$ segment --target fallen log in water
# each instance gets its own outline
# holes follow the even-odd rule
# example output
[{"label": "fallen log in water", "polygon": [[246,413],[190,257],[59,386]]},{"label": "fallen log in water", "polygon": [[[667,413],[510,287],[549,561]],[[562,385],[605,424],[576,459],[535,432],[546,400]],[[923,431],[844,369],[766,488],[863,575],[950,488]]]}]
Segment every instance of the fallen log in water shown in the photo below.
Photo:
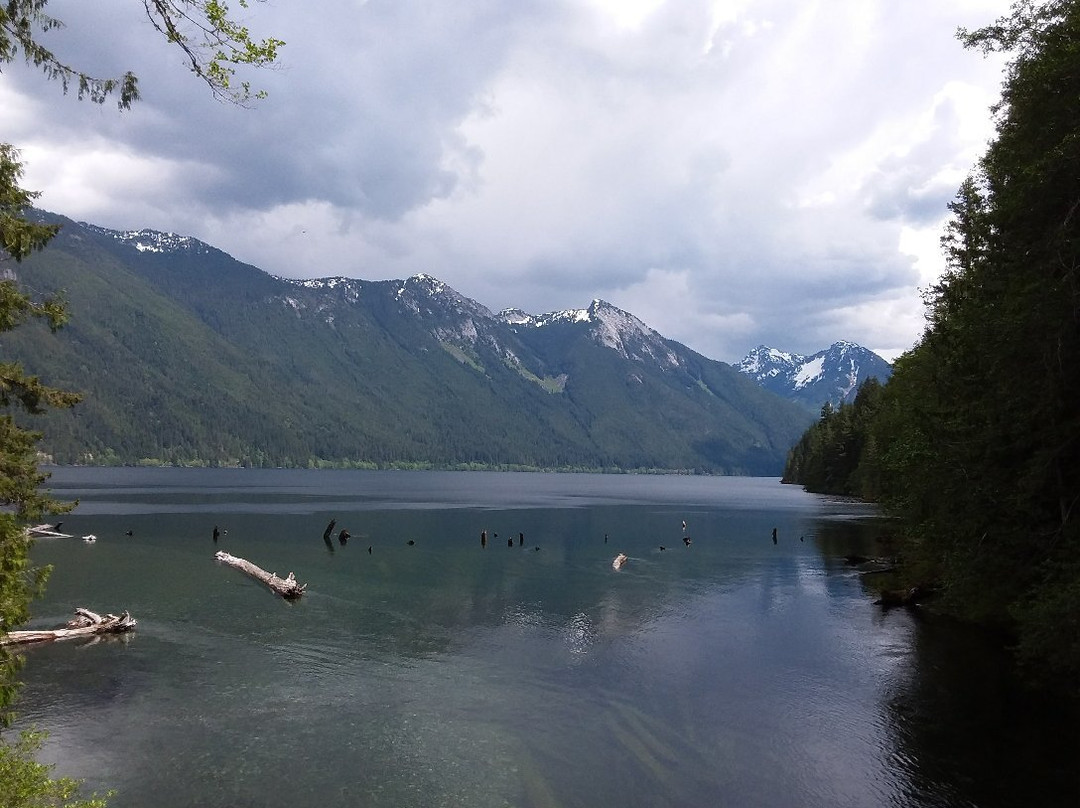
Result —
[{"label": "fallen log in water", "polygon": [[306,588],[306,584],[300,585],[291,571],[286,578],[282,579],[274,573],[269,573],[252,563],[242,558],[237,557],[223,551],[218,551],[215,555],[216,559],[245,573],[269,586],[275,593],[288,600],[300,599]]},{"label": "fallen log in water", "polygon": [[915,586],[908,589],[896,590],[882,590],[874,604],[880,606],[886,610],[899,606],[908,607],[914,607],[933,596],[933,590],[920,586]]},{"label": "fallen log in water", "polygon": [[38,630],[12,631],[0,636],[0,646],[34,643],[127,632],[135,628],[137,622],[126,610],[120,615],[107,614],[103,616],[82,607],[76,609],[76,617],[67,623],[66,628],[53,630]]},{"label": "fallen log in water", "polygon": [[25,528],[26,535],[31,538],[73,538],[72,534],[61,533],[59,529],[62,523],[54,524],[42,524],[31,526]]}]

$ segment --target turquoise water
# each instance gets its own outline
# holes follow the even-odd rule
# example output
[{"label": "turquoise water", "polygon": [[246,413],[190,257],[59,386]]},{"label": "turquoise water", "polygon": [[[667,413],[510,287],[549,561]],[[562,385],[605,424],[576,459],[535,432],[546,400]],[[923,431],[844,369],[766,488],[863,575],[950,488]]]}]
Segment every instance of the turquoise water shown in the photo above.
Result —
[{"label": "turquoise water", "polygon": [[[34,560],[55,566],[47,597],[35,606],[34,628],[61,624],[77,606],[135,615],[138,631],[123,640],[34,647],[27,654],[19,723],[49,730],[46,757],[93,790],[116,789],[111,806],[770,806],[983,806],[1080,804],[1076,721],[1016,688],[993,641],[968,629],[878,610],[843,555],[871,551],[882,526],[865,505],[809,495],[772,479],[538,474],[136,469],[56,469],[53,492],[81,503],[64,521],[65,532],[97,535],[97,542],[42,540]],[[213,557],[219,548],[309,585],[304,599],[292,605]],[[621,551],[630,559],[620,572],[610,562]],[[336,519],[331,548],[322,533]]]}]

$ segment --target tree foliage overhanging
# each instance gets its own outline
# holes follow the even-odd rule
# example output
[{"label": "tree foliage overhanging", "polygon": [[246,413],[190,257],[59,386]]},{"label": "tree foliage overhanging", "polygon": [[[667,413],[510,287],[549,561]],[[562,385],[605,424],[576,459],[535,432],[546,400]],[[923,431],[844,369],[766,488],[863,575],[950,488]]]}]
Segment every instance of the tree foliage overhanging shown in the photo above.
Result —
[{"label": "tree foliage overhanging", "polygon": [[996,622],[1014,629],[1020,654],[1033,676],[1074,682],[1080,671],[1080,539],[1077,522],[1080,487],[1080,0],[1022,1],[992,26],[958,33],[965,46],[1011,56],[996,114],[996,137],[949,207],[953,215],[942,239],[948,271],[926,295],[928,325],[918,345],[898,360],[889,384],[858,407],[826,414],[791,454],[787,476],[812,488],[872,498],[903,522],[902,552],[911,581],[936,585],[948,610],[971,618]]},{"label": "tree foliage overhanging", "polygon": [[[265,97],[265,91],[253,91],[249,81],[235,81],[238,67],[264,68],[274,66],[284,42],[274,38],[252,39],[249,29],[232,18],[227,4],[221,0],[140,0],[150,23],[168,42],[179,48],[190,71],[206,83],[216,98],[243,105],[251,100]],[[120,109],[128,109],[139,97],[138,78],[129,71],[118,77],[97,77],[69,64],[45,44],[47,32],[64,27],[63,22],[45,13],[49,0],[5,0],[0,6],[0,64],[12,62],[20,54],[28,65],[39,68],[48,79],[58,82],[65,94],[74,88],[78,98],[100,103],[114,96]],[[247,9],[250,0],[236,0],[239,7]]]},{"label": "tree foliage overhanging", "polygon": [[[39,489],[48,476],[38,472],[37,443],[41,435],[18,422],[17,417],[40,414],[54,408],[69,408],[80,400],[78,394],[55,388],[26,373],[18,363],[0,361],[0,634],[29,619],[29,603],[44,587],[49,570],[33,568],[29,556],[31,542],[24,528],[27,521],[70,509],[71,505],[57,502]],[[223,0],[142,0],[145,12],[155,29],[184,53],[190,70],[208,84],[215,97],[239,104],[265,95],[251,90],[249,82],[234,82],[237,66],[268,67],[276,61],[280,39],[253,40],[247,28],[235,22]],[[21,56],[27,64],[41,69],[46,78],[58,82],[65,94],[74,86],[79,98],[101,103],[113,96],[122,110],[138,99],[137,78],[129,72],[118,78],[98,78],[70,65],[45,45],[45,34],[64,24],[46,13],[48,0],[5,0],[0,6],[0,68]],[[50,780],[50,769],[31,760],[38,743],[36,736],[25,735],[15,744],[0,743],[0,784],[4,805],[10,808],[43,806],[102,806],[103,800],[77,800],[78,783],[66,779]],[[0,142],[0,271],[6,261],[18,262],[45,246],[58,230],[57,226],[32,222],[26,214],[37,194],[20,187],[23,167],[16,147]],[[0,280],[0,333],[7,332],[32,318],[43,319],[54,332],[67,320],[64,305],[59,296],[38,300],[5,277]],[[0,646],[0,729],[12,720],[8,710],[16,693],[19,658]],[[249,0],[236,0],[245,9]]]}]

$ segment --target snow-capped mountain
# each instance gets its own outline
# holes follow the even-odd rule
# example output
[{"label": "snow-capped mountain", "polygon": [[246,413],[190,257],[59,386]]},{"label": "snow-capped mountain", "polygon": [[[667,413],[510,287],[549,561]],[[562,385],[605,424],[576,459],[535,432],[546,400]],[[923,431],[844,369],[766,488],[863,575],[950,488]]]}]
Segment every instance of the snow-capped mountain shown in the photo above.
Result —
[{"label": "snow-capped mountain", "polygon": [[[495,354],[503,364],[539,385],[561,389],[568,380],[547,345],[556,333],[561,346],[570,335],[609,350],[624,360],[645,364],[662,371],[685,370],[693,360],[692,352],[655,331],[635,316],[597,298],[586,308],[534,314],[513,307],[496,314],[431,275],[418,274],[400,281],[370,281],[340,277],[299,280],[273,277],[284,289],[296,289],[297,295],[287,292],[276,297],[300,316],[314,316],[333,327],[347,323],[353,309],[383,302],[375,308],[411,317],[450,354],[475,367],[484,367],[483,353]],[[765,346],[756,347],[735,368],[765,388],[816,413],[827,400],[835,405],[852,400],[861,382],[872,375],[883,381],[891,374],[891,367],[879,356],[853,343],[841,341],[812,356],[801,356]],[[80,222],[89,231],[146,254],[229,257],[195,238],[147,229],[120,231]],[[298,294],[305,289],[312,295]]]},{"label": "snow-capped mountain", "polygon": [[748,381],[730,365],[702,356],[607,302],[596,299],[584,308],[535,315],[519,309],[495,313],[428,274],[378,282],[338,276],[299,281],[275,277],[192,238],[146,230],[119,231],[62,220],[63,228],[45,252],[19,265],[44,289],[70,289],[72,321],[44,354],[41,340],[6,341],[5,348],[32,373],[46,363],[87,395],[81,418],[46,449],[59,462],[134,462],[148,457],[175,463],[201,462],[283,466],[324,462],[386,466],[662,469],[765,475],[779,474],[787,453],[814,415]]},{"label": "snow-capped mountain", "polygon": [[119,242],[133,247],[141,252],[162,253],[208,253],[215,249],[193,237],[147,229],[123,231],[109,229],[86,223],[80,223],[80,225],[95,233],[113,238]]},{"label": "snow-capped mountain", "polygon": [[687,360],[679,355],[688,349],[668,340],[634,316],[600,299],[593,300],[587,308],[557,311],[536,315],[517,308],[506,309],[496,314],[433,276],[422,274],[395,281],[367,281],[345,278],[305,279],[277,279],[288,286],[317,292],[317,298],[303,303],[296,295],[288,295],[284,300],[296,310],[313,308],[330,324],[344,316],[338,304],[356,305],[364,298],[381,301],[402,315],[412,318],[450,353],[480,363],[482,350],[493,351],[501,360],[527,377],[543,381],[544,362],[539,356],[548,354],[541,346],[552,333],[571,334],[614,352],[623,359],[655,365],[660,368],[677,368]]},{"label": "snow-capped mountain", "polygon": [[839,341],[823,351],[807,356],[789,353],[763,345],[754,349],[736,366],[739,371],[749,376],[766,389],[802,405],[815,412],[828,402],[834,406],[853,401],[859,387],[867,378],[874,377],[883,383],[891,376],[891,365],[875,353],[852,342]]},{"label": "snow-capped mountain", "polygon": [[594,299],[587,309],[566,310],[539,315],[531,315],[519,309],[507,309],[499,313],[499,319],[511,326],[522,329],[541,329],[562,323],[584,323],[592,340],[597,344],[612,350],[625,359],[656,362],[662,367],[676,367],[680,365],[680,358],[668,340],[634,316],[600,299]]}]

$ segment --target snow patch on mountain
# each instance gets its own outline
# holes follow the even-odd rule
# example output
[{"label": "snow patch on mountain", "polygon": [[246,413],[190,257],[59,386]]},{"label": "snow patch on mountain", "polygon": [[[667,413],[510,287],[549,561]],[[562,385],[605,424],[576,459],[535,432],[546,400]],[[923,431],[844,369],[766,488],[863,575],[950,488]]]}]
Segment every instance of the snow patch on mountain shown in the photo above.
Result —
[{"label": "snow patch on mountain", "polygon": [[809,384],[822,378],[824,372],[825,356],[823,354],[814,358],[804,362],[800,365],[792,380],[795,389],[801,389]]},{"label": "snow patch on mountain", "polygon": [[589,313],[587,309],[574,309],[548,313],[535,318],[533,325],[540,327],[559,322],[579,323],[590,321]]},{"label": "snow patch on mountain", "polygon": [[587,308],[563,310],[535,316],[517,308],[503,309],[497,316],[501,321],[514,326],[533,328],[543,328],[561,324],[585,324],[589,326],[592,337],[599,344],[616,352],[625,358],[643,361],[650,359],[665,367],[675,367],[679,365],[678,355],[669,347],[663,337],[634,316],[600,299],[594,299]]},{"label": "snow patch on mountain", "polygon": [[538,315],[528,313],[518,308],[507,308],[499,312],[496,318],[510,325],[541,328],[558,323],[574,323],[589,322],[590,316],[588,309],[576,309],[556,311]]},{"label": "snow patch on mountain", "polygon": [[883,383],[891,376],[891,366],[883,359],[869,350],[849,341],[838,341],[827,349],[810,356],[790,353],[762,345],[755,348],[735,367],[763,387],[815,411],[827,401],[835,406],[853,400],[860,386],[867,378],[874,377]]},{"label": "snow patch on mountain", "polygon": [[441,313],[475,317],[487,320],[494,319],[495,315],[483,305],[462,295],[449,286],[433,276],[425,274],[417,274],[401,282],[395,294],[396,299],[415,311],[433,315]]},{"label": "snow patch on mountain", "polygon": [[801,357],[762,345],[754,349],[741,361],[737,367],[743,373],[759,378],[766,378],[783,373],[785,368],[792,368],[797,364]]},{"label": "snow patch on mountain", "polygon": [[329,278],[309,279],[277,278],[282,282],[308,289],[318,291],[322,290],[336,293],[349,303],[353,304],[358,302],[364,289],[364,282],[351,278],[338,276]]},{"label": "snow patch on mountain", "polygon": [[399,299],[410,293],[424,295],[428,297],[435,297],[449,293],[449,297],[465,300],[462,296],[435,277],[421,273],[402,281],[395,296]]},{"label": "snow patch on mountain", "polygon": [[531,325],[533,320],[533,316],[517,308],[509,308],[501,310],[496,316],[498,319],[510,325]]},{"label": "snow patch on mountain", "polygon": [[138,251],[165,254],[184,253],[207,254],[214,248],[192,237],[148,229],[119,231],[80,222],[79,224],[88,230],[111,238],[133,247]]}]

